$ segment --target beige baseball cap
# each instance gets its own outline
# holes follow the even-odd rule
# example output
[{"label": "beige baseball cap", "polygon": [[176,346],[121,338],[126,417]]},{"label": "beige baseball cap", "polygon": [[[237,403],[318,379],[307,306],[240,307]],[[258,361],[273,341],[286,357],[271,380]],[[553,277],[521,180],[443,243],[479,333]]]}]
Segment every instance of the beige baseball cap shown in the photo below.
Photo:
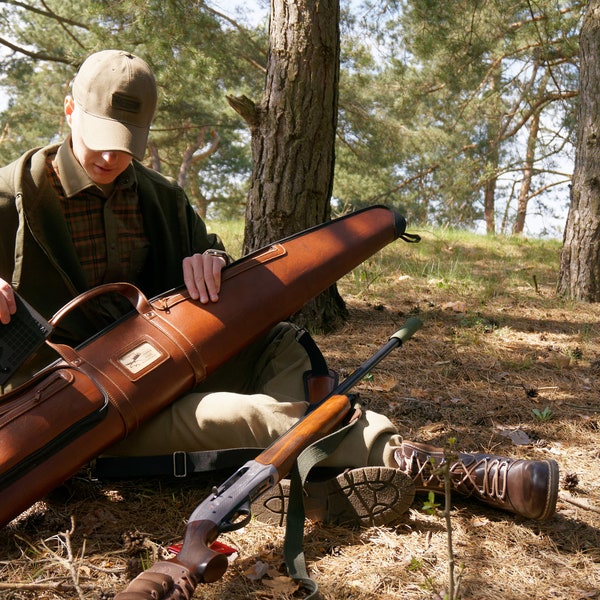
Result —
[{"label": "beige baseball cap", "polygon": [[147,63],[140,58],[128,52],[117,50],[104,50],[91,55],[84,62],[74,78],[72,92],[76,104],[82,111],[80,122],[83,141],[87,147],[94,151],[115,150],[127,152],[137,159],[142,160],[144,156],[151,124],[157,105],[157,89],[154,76]]}]

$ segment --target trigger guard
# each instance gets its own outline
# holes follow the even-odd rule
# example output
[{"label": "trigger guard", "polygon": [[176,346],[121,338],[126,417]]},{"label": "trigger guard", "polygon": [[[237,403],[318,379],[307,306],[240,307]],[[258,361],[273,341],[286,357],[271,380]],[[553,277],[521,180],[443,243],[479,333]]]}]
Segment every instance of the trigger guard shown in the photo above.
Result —
[{"label": "trigger guard", "polygon": [[[233,515],[236,519],[233,523],[230,519],[225,521],[219,525],[219,532],[222,533],[227,532],[234,531],[241,528],[245,526],[250,522],[251,516],[250,502],[247,501],[239,507],[234,515]],[[240,520],[237,518],[242,516],[244,517]]]}]

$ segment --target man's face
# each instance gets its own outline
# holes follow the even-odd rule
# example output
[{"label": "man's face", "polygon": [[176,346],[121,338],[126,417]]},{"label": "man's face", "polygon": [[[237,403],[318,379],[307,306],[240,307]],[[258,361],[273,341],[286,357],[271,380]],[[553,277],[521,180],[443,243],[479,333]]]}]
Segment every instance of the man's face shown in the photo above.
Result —
[{"label": "man's face", "polygon": [[116,178],[127,168],[132,161],[132,156],[126,152],[120,151],[95,151],[88,148],[83,141],[78,124],[80,111],[75,104],[66,112],[68,121],[71,127],[72,139],[72,149],[75,156],[86,172],[92,181],[98,185],[107,185],[113,183]]}]

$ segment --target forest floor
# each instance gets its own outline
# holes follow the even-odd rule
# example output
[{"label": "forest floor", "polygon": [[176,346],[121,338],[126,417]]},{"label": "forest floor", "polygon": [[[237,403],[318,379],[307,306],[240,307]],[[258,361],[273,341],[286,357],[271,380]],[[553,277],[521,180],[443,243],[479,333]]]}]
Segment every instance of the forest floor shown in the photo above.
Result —
[{"label": "forest floor", "polygon": [[[453,496],[450,516],[456,597],[465,600],[584,600],[600,596],[600,306],[560,299],[555,294],[560,246],[559,242],[491,238],[439,231],[423,233],[419,246],[395,242],[338,283],[351,314],[346,325],[335,334],[315,336],[332,367],[345,377],[382,345],[411,316],[418,316],[425,324],[410,341],[387,357],[355,389],[370,409],[388,414],[405,438],[444,446],[454,437],[458,450],[488,452],[507,457],[556,460],[560,468],[560,488],[556,515],[548,522],[537,522]],[[130,579],[159,559],[172,556],[170,547],[180,542],[187,517],[219,479],[205,477],[186,482],[160,481],[97,482],[85,476],[85,470],[0,531],[0,600],[108,599],[125,588]],[[394,525],[354,530],[306,522],[305,551],[308,568],[324,599],[381,599],[442,600],[449,591],[449,533],[441,496],[437,512],[424,511],[425,496],[418,496],[402,520]],[[251,521],[246,527],[218,538],[237,550],[222,580],[197,587],[194,599],[261,599],[302,597],[286,574],[282,556],[284,529]]]}]

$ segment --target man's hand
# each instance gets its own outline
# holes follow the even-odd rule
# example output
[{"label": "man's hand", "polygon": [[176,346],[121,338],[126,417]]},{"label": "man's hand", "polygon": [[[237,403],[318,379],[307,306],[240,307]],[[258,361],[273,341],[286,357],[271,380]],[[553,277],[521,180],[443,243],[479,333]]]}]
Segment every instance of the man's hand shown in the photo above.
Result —
[{"label": "man's hand", "polygon": [[16,312],[16,303],[14,293],[11,286],[4,280],[0,279],[0,323],[4,324],[8,324],[12,315]]},{"label": "man's hand", "polygon": [[219,298],[219,293],[221,285],[221,271],[226,265],[226,261],[224,257],[212,254],[195,254],[183,260],[183,270],[184,282],[189,293],[192,299],[197,300],[204,304],[210,301],[217,302]]}]

